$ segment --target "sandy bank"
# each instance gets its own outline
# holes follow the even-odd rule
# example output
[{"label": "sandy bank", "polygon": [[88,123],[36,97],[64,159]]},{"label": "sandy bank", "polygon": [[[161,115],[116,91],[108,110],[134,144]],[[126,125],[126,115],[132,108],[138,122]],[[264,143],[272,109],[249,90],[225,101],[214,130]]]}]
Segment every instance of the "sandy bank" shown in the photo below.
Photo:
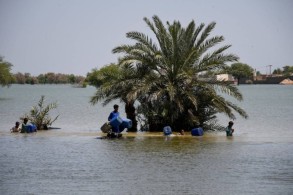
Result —
[{"label": "sandy bank", "polygon": [[[255,143],[253,142],[270,143],[293,143],[293,136],[286,136],[260,135],[240,134],[236,134],[232,137],[226,137],[225,132],[207,132],[202,136],[197,137],[193,136],[188,132],[184,135],[177,135],[175,134],[171,136],[164,136],[162,132],[139,132],[135,133],[131,132],[123,132],[122,135],[123,135],[121,139],[146,139],[151,138],[173,140],[179,140],[192,139],[197,140],[201,142],[248,142]],[[19,137],[67,137],[79,137],[99,139],[104,137],[107,135],[99,131],[87,132],[74,132],[66,130],[50,130],[46,131],[39,131],[36,133],[27,134],[17,133],[10,133],[9,131],[5,132],[0,130],[0,137],[8,136]]]}]

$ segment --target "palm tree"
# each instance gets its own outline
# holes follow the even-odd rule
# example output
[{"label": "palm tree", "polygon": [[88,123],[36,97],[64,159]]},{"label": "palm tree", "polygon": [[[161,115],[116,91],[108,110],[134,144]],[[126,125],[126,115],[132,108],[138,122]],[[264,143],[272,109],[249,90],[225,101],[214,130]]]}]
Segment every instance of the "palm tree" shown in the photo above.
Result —
[{"label": "palm tree", "polygon": [[[232,54],[223,54],[231,45],[226,45],[218,48],[211,52],[209,50],[224,40],[223,36],[208,37],[217,23],[213,22],[206,26],[202,23],[197,27],[193,20],[184,29],[179,22],[175,20],[171,25],[168,21],[166,27],[162,22],[158,16],[153,16],[153,24],[148,18],[143,19],[155,35],[157,43],[154,43],[152,39],[143,33],[137,32],[131,32],[127,33],[127,37],[137,42],[132,45],[122,45],[113,49],[113,53],[122,53],[123,55],[119,60],[119,65],[123,71],[118,80],[111,83],[117,86],[111,85],[111,94],[102,93],[106,97],[115,98],[114,94],[118,97],[126,97],[127,101],[133,103],[138,100],[149,125],[160,123],[160,125],[170,124],[174,129],[183,128],[191,128],[196,122],[208,128],[210,120],[215,118],[214,114],[219,112],[224,113],[231,118],[235,118],[234,111],[247,118],[246,112],[236,105],[224,99],[218,92],[224,92],[234,97],[241,102],[242,96],[236,87],[215,79],[214,74],[220,70],[224,69],[228,63],[237,61],[238,57]],[[117,89],[116,93],[112,92]]]}]

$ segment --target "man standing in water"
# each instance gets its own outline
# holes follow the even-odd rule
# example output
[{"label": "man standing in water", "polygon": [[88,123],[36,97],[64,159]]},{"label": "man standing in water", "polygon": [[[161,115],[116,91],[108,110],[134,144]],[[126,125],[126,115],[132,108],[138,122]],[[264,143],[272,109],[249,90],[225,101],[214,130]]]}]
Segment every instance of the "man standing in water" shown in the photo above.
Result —
[{"label": "man standing in water", "polygon": [[19,132],[23,133],[27,133],[29,130],[28,131],[28,126],[27,121],[28,123],[28,118],[24,118],[23,121],[21,128],[21,131]]},{"label": "man standing in water", "polygon": [[114,118],[119,116],[119,112],[118,111],[119,107],[116,103],[113,107],[114,107],[114,111],[111,112],[108,118],[108,121],[110,121]]},{"label": "man standing in water", "polygon": [[229,125],[226,127],[226,136],[233,136],[234,130],[232,127],[234,123],[231,121],[227,124]]},{"label": "man standing in water", "polygon": [[[113,107],[114,107],[114,111],[111,112],[108,118],[108,121],[110,121],[114,118],[118,117],[119,116],[119,112],[118,111],[119,107],[116,103]],[[118,133],[118,135],[116,136],[121,137],[120,130],[119,131],[119,126],[114,126],[116,127],[112,127],[112,132],[107,135],[109,137],[115,137],[115,133]]]}]

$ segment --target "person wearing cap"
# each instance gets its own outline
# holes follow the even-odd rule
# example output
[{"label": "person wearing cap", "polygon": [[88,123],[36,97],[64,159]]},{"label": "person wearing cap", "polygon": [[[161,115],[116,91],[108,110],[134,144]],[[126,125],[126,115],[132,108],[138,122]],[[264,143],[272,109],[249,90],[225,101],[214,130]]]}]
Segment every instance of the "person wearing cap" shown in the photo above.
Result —
[{"label": "person wearing cap", "polygon": [[231,121],[227,124],[229,125],[226,127],[226,136],[233,136],[234,130],[232,127],[234,123]]}]

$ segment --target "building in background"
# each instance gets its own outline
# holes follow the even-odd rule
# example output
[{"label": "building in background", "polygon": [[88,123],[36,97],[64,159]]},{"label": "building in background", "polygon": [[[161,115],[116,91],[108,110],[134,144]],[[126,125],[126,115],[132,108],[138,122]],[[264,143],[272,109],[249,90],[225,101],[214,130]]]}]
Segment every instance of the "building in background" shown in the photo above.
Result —
[{"label": "building in background", "polygon": [[235,83],[235,81],[234,77],[230,74],[218,74],[220,75],[216,75],[216,79],[220,81],[225,81],[233,83]]}]

